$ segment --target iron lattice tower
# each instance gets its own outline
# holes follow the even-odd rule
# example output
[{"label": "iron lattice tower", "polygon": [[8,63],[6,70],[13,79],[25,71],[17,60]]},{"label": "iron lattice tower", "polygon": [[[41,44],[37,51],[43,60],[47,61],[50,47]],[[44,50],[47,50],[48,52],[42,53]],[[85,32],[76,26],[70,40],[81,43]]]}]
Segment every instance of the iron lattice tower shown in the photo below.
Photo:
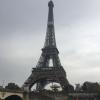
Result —
[{"label": "iron lattice tower", "polygon": [[[60,83],[60,84],[63,89],[67,88],[68,90],[69,83],[66,77],[66,73],[62,66],[60,62],[59,55],[58,57],[59,52],[56,45],[55,32],[54,28],[54,24],[53,9],[54,5],[52,1],[53,0],[50,0],[48,4],[49,9],[48,16],[47,29],[45,41],[44,46],[42,50],[42,53],[38,62],[35,69],[34,67],[32,71],[32,72],[28,79],[25,82],[23,86],[23,87],[26,91],[30,91],[31,87],[36,83],[37,84],[36,89],[38,91],[43,90],[46,85],[51,82],[55,82]],[[52,66],[50,66],[50,61],[52,61]]]}]

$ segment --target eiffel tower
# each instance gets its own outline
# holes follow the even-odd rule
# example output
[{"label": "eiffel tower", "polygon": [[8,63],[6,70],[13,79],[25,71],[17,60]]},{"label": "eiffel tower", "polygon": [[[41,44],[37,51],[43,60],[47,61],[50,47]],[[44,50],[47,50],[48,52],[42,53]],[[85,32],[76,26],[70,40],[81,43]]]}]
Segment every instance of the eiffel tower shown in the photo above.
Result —
[{"label": "eiffel tower", "polygon": [[[55,32],[54,28],[54,24],[53,9],[54,5],[52,0],[50,0],[48,4],[49,9],[48,16],[47,29],[45,41],[44,46],[42,50],[42,53],[38,62],[35,68],[34,67],[31,74],[25,82],[23,86],[24,90],[26,91],[30,91],[33,85],[36,83],[36,90],[38,91],[43,90],[46,85],[50,83],[55,82],[60,84],[62,88],[63,89],[67,88],[68,90],[69,83],[66,77],[66,73],[62,66],[60,62],[59,55],[58,57],[59,52],[56,45]],[[50,65],[50,60],[52,64],[52,66],[50,66]]]}]

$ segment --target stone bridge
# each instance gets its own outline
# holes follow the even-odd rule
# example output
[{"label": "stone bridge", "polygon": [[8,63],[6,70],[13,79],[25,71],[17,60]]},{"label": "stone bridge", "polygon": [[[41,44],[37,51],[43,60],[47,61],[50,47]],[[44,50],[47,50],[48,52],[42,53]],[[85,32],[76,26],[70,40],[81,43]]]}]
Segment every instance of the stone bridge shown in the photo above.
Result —
[{"label": "stone bridge", "polygon": [[24,100],[24,92],[22,91],[17,91],[5,90],[1,90],[0,93],[0,100]]},{"label": "stone bridge", "polygon": [[100,98],[96,98],[98,97],[98,94],[94,93],[67,93],[69,94],[65,93],[61,93],[57,92],[59,93],[50,92],[44,91],[46,92],[35,93],[33,92],[27,93],[23,91],[14,91],[8,90],[10,91],[6,90],[2,90],[1,92],[0,90],[0,100],[34,100],[32,99],[37,100],[100,100]]},{"label": "stone bridge", "polygon": [[[64,94],[60,92],[52,92],[45,91],[38,93],[30,92],[30,100],[33,100],[34,97],[34,100],[68,100],[67,98],[68,98],[67,94]],[[37,98],[38,98],[39,99],[37,99]]]},{"label": "stone bridge", "polygon": [[69,93],[68,95],[70,99],[71,100],[100,100],[99,96],[98,98],[98,93]]}]

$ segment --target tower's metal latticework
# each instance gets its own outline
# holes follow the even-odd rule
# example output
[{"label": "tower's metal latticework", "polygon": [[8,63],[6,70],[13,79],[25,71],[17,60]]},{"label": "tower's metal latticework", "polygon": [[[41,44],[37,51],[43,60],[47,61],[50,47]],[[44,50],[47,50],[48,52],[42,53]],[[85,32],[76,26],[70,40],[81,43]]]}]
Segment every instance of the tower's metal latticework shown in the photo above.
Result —
[{"label": "tower's metal latticework", "polygon": [[[59,58],[58,53],[59,55],[59,52],[56,45],[55,32],[54,28],[54,24],[53,9],[54,5],[52,1],[53,0],[50,0],[48,4],[49,9],[48,16],[47,29],[45,41],[44,46],[42,50],[42,53],[38,62],[35,69],[34,67],[32,71],[32,72],[28,79],[25,82],[23,86],[23,87],[26,91],[30,91],[31,87],[36,83],[37,84],[36,89],[38,91],[43,90],[46,85],[51,82],[55,82],[60,83],[60,84],[63,89],[68,88],[69,84],[69,83],[66,77],[66,73],[61,64]],[[50,65],[51,63],[52,65],[52,66]]]}]

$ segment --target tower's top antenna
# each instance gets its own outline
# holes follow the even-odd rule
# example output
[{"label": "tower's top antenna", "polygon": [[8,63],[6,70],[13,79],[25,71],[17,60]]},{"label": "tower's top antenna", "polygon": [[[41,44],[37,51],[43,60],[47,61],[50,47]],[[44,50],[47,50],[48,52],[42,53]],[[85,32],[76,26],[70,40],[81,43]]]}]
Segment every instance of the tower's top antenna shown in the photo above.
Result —
[{"label": "tower's top antenna", "polygon": [[56,43],[55,36],[54,23],[53,9],[54,5],[52,0],[50,0],[48,3],[48,9],[49,7],[48,12],[48,19],[47,26],[46,39],[45,37],[46,41],[45,39],[44,49],[46,47],[52,47],[52,46],[56,48]]}]

